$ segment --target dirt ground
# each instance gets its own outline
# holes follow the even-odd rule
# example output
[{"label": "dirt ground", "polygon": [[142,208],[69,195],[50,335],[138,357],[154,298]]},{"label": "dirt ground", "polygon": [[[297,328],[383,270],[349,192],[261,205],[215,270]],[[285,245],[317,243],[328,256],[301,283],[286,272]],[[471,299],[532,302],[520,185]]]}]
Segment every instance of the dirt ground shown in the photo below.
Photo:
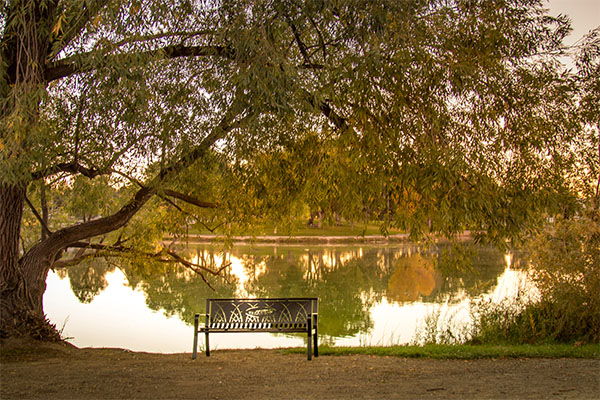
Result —
[{"label": "dirt ground", "polygon": [[0,346],[0,399],[187,399],[268,399],[283,398],[306,399],[497,399],[600,399],[600,360],[578,359],[523,359],[439,360],[368,356],[323,356],[307,362],[305,355],[284,353],[278,350],[256,350],[216,351],[208,358],[202,354],[193,362],[190,354],[175,354],[169,355],[131,352],[120,349],[78,349],[63,344],[41,345],[5,343]]}]

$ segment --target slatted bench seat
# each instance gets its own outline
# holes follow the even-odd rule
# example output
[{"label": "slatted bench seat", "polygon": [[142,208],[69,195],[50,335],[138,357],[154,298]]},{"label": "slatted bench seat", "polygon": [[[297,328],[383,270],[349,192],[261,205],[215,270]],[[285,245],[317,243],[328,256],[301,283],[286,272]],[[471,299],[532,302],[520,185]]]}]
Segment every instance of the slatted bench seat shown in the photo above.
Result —
[{"label": "slatted bench seat", "polygon": [[196,314],[194,321],[194,335],[192,359],[196,359],[198,344],[198,333],[205,333],[206,356],[210,356],[209,339],[209,333],[250,332],[292,333],[307,333],[307,348],[308,360],[311,360],[314,346],[314,356],[318,357],[318,337],[317,333],[318,311],[318,298],[250,298],[246,299],[207,299],[206,306],[205,323],[203,327],[198,326],[201,314]]}]

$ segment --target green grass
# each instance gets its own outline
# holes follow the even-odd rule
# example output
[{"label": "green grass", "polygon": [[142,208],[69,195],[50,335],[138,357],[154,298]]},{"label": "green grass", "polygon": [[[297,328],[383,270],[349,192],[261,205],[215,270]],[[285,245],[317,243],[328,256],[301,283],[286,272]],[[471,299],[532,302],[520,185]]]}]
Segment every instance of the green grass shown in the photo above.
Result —
[{"label": "green grass", "polygon": [[[600,359],[600,344],[589,344],[578,346],[566,344],[545,344],[543,345],[434,345],[416,346],[352,347],[341,347],[319,346],[319,355],[328,356],[361,355],[389,356],[413,358],[450,359],[511,358],[577,358]],[[306,348],[296,348],[283,350],[290,353],[306,353]]]},{"label": "green grass", "polygon": [[[308,226],[305,221],[297,221],[291,231],[280,227],[277,229],[277,233],[274,233],[276,227],[272,224],[268,223],[262,226],[257,226],[252,229],[252,232],[248,232],[249,235],[264,236],[278,236],[282,237],[293,236],[363,236],[382,235],[378,224],[356,224],[353,226],[349,224],[333,225],[325,225],[321,228]],[[192,229],[189,233],[196,234],[212,234],[207,230],[202,230]],[[387,233],[392,234],[404,233],[399,230],[392,229]]]}]

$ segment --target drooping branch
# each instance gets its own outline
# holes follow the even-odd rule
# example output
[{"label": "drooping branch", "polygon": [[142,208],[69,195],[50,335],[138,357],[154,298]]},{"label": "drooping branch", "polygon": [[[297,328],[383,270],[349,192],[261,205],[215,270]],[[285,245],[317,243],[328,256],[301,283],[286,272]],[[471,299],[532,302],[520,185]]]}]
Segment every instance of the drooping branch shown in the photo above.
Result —
[{"label": "drooping branch", "polygon": [[199,274],[205,283],[214,290],[212,286],[207,280],[203,273],[207,272],[217,277],[224,269],[228,268],[232,264],[223,262],[219,268],[215,270],[203,264],[195,263],[185,259],[176,252],[167,248],[163,248],[157,252],[153,253],[140,251],[120,245],[109,245],[98,243],[75,242],[69,245],[70,248],[74,248],[94,250],[96,252],[87,254],[81,253],[72,259],[53,262],[53,268],[60,268],[78,264],[85,259],[110,256],[112,254],[116,254],[120,255],[127,254],[133,255],[139,257],[144,257],[160,263],[180,264],[198,274]]},{"label": "drooping branch", "polygon": [[[185,57],[225,57],[230,59],[234,59],[234,52],[232,47],[216,45],[198,46],[170,45],[161,48],[133,53],[126,53],[107,55],[105,56],[103,65],[117,65],[122,64],[128,59],[132,57],[139,57],[171,59]],[[77,61],[92,56],[93,52],[82,54],[78,54],[77,57],[69,57],[50,64],[45,68],[44,75],[46,82],[50,82],[59,79],[78,73],[87,72],[97,69],[99,66],[88,64],[82,64]]]},{"label": "drooping branch", "polygon": [[199,221],[200,224],[211,233],[215,233],[218,228],[224,225],[224,222],[222,222],[218,224],[212,228],[207,225],[207,224],[202,221]]},{"label": "drooping branch", "polygon": [[[174,202],[168,198],[167,197],[163,190],[161,194],[161,192],[157,193],[158,196],[165,201],[174,207],[180,212],[187,214],[185,211]],[[124,177],[135,184],[140,187],[144,187],[144,184],[138,180],[120,171],[115,170],[113,172],[119,175]],[[181,196],[185,196],[182,193]]]},{"label": "drooping branch", "polygon": [[164,195],[178,199],[201,208],[216,208],[219,206],[215,203],[202,201],[192,196],[172,190],[164,190]]},{"label": "drooping branch", "polygon": [[[198,264],[192,263],[182,258],[174,252],[167,250],[167,253],[181,264],[190,269],[201,276],[202,280],[214,291],[217,291],[210,283],[206,278],[202,272],[202,270],[206,271],[216,276],[220,274],[223,270],[231,265],[231,263],[227,263],[223,262],[220,268],[216,271],[214,271]],[[201,270],[197,269],[200,268]]]},{"label": "drooping branch", "polygon": [[203,265],[191,262],[183,258],[175,252],[169,249],[164,249],[165,253],[172,257],[175,260],[185,266],[190,268],[194,270],[199,269],[210,273],[215,276],[218,276],[223,270],[231,265],[231,263],[227,263],[223,262],[221,266],[215,271]]},{"label": "drooping branch", "polygon": [[[170,59],[186,57],[220,57],[231,60],[235,60],[236,52],[231,46],[219,45],[189,46],[179,44],[166,46],[160,48],[132,53],[109,54],[104,56],[104,62],[99,64],[82,64],[81,61],[93,56],[99,50],[65,58],[47,65],[44,71],[45,82],[49,82],[67,77],[74,74],[92,71],[103,65],[120,65],[124,64],[126,60],[131,58],[138,59],[141,57],[165,59]],[[307,58],[306,47],[300,42],[298,42],[304,57],[304,62],[296,67],[300,69],[323,69],[324,65],[312,62]]]},{"label": "drooping branch", "polygon": [[[108,233],[117,230],[126,225],[137,212],[155,195],[159,192],[161,186],[204,156],[213,145],[230,131],[242,123],[243,119],[233,122],[237,115],[228,111],[218,125],[194,148],[169,164],[146,185],[139,188],[130,201],[115,213],[109,216],[85,222],[56,231],[45,240],[35,245],[23,258],[30,257],[51,257],[59,251],[72,244],[86,239]],[[231,109],[236,109],[233,105]]]},{"label": "drooping branch", "polygon": [[62,172],[73,174],[80,174],[87,177],[91,179],[101,175],[104,175],[112,172],[112,170],[107,168],[98,168],[100,169],[86,167],[80,164],[76,160],[71,162],[58,163],[54,165],[50,168],[32,173],[32,179],[37,180]]}]

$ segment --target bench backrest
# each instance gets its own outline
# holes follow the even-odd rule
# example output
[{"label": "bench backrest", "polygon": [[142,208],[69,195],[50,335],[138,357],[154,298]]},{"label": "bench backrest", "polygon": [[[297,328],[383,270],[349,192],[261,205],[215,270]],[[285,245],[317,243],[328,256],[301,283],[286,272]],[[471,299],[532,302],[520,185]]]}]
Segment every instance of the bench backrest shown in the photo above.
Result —
[{"label": "bench backrest", "polygon": [[210,329],[244,330],[269,330],[292,331],[305,330],[307,326],[307,319],[318,313],[318,298],[255,298],[253,299],[207,299],[207,306],[208,321]]}]

